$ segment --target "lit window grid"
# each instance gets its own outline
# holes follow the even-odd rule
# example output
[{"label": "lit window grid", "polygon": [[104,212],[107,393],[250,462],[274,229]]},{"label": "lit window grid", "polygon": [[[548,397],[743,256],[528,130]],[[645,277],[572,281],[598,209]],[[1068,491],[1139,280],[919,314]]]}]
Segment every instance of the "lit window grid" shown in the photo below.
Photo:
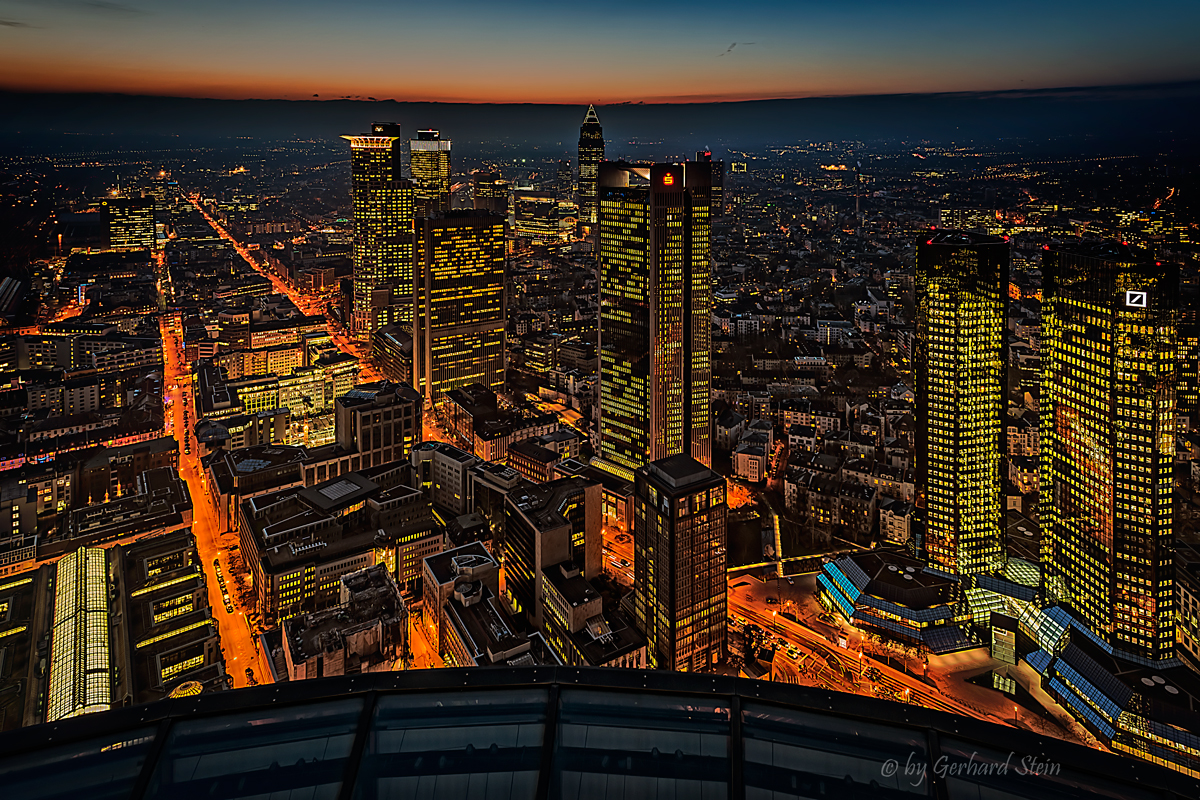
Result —
[{"label": "lit window grid", "polygon": [[917,371],[919,424],[926,433],[925,549],[932,562],[949,573],[975,573],[996,567],[1003,558],[1000,527],[1002,414],[1004,399],[1004,366],[1001,360],[1006,310],[1000,283],[983,280],[990,267],[970,248],[965,247],[950,256],[919,257],[918,345],[922,350]]},{"label": "lit window grid", "polygon": [[373,332],[382,322],[373,312],[370,295],[375,287],[393,283],[402,287],[410,286],[413,276],[411,235],[413,219],[413,185],[400,180],[395,137],[347,137],[351,143],[351,171],[354,214],[354,236],[352,252],[353,274],[353,325],[356,333]]},{"label": "lit window grid", "polygon": [[414,196],[419,201],[426,201],[432,211],[445,211],[450,209],[451,170],[449,140],[426,141],[414,140],[410,142],[410,172],[414,189]]},{"label": "lit window grid", "polygon": [[422,233],[422,267],[414,289],[414,379],[425,396],[435,397],[451,389],[477,382],[493,388],[502,387],[504,375],[504,332],[506,325],[504,302],[505,259],[503,223],[487,218],[429,223]]},{"label": "lit window grid", "polygon": [[[641,464],[684,451],[708,466],[711,462],[710,404],[711,400],[711,282],[709,204],[706,190],[696,189],[656,199],[647,189],[636,188],[609,192],[600,200],[599,241],[600,260],[601,462],[628,479]],[[684,341],[687,329],[693,330],[691,341]]]},{"label": "lit window grid", "polygon": [[1044,485],[1052,488],[1043,510],[1048,535],[1043,541],[1043,561],[1047,564],[1048,585],[1076,609],[1092,629],[1116,647],[1151,659],[1173,656],[1174,591],[1170,547],[1173,525],[1171,470],[1174,444],[1175,324],[1169,312],[1125,311],[1120,301],[1126,288],[1144,288],[1145,277],[1119,273],[1111,297],[1066,292],[1048,297],[1044,312],[1043,401],[1054,422],[1048,433],[1047,457],[1042,458]]},{"label": "lit window grid", "polygon": [[[657,493],[652,484],[645,487],[649,497],[635,494],[635,583],[646,588],[635,595],[635,614],[649,641],[648,652],[658,667],[686,670],[710,663],[712,655],[723,651],[726,612],[725,556],[726,511],[723,486],[679,498],[664,511],[657,502]],[[658,657],[665,653],[672,664],[658,663]]]}]

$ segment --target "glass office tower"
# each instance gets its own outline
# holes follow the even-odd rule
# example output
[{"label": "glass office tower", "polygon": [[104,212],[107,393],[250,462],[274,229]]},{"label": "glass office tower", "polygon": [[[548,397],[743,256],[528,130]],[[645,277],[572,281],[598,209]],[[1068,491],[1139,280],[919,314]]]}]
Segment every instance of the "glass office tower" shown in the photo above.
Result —
[{"label": "glass office tower", "polygon": [[918,242],[916,261],[916,328],[914,344],[914,365],[918,506],[923,505],[924,526],[918,544],[931,565],[949,574],[972,574],[997,568],[1003,563],[1001,458],[1006,395],[1005,334],[1010,244],[1003,238],[963,232],[939,230],[931,232]]},{"label": "glass office tower", "polygon": [[578,158],[579,172],[578,199],[582,232],[586,236],[597,223],[598,213],[598,175],[599,167],[604,158],[604,144],[603,131],[593,106],[589,105],[584,121],[580,129],[580,136],[578,144]]},{"label": "glass office tower", "polygon": [[110,248],[116,250],[127,250],[154,249],[156,245],[155,230],[155,202],[153,197],[133,197],[104,198],[99,205],[108,214],[109,244]]},{"label": "glass office tower", "polygon": [[725,478],[684,453],[652,462],[636,471],[634,498],[634,591],[633,608],[635,620],[648,639],[647,658],[653,668],[678,671],[696,671],[710,667],[725,656],[726,636],[727,583],[726,579],[727,509]]},{"label": "glass office tower", "polygon": [[1119,242],[1081,242],[1045,252],[1043,262],[1041,505],[1043,583],[1047,600],[1068,606],[1104,643],[1138,661],[1157,662],[1174,656],[1173,490],[1172,473],[1177,368],[1178,266],[1142,259]]},{"label": "glass office tower", "polygon": [[724,182],[724,162],[720,160],[713,160],[711,150],[696,152],[695,158],[696,162],[708,162],[712,163],[711,218],[714,222],[724,217],[725,213]]},{"label": "glass office tower", "polygon": [[419,217],[450,210],[451,169],[450,162],[451,140],[442,139],[438,130],[417,130],[417,139],[410,141],[410,171],[414,189],[416,212]]},{"label": "glass office tower", "polygon": [[[392,123],[373,123],[371,134],[362,136],[343,136],[351,145],[351,173],[354,217],[352,314],[349,327],[357,337],[365,339],[385,324],[398,321],[406,324],[411,317],[408,305],[413,279],[413,188],[411,183],[401,179],[400,126]],[[382,287],[393,287],[393,293],[377,291]]]},{"label": "glass office tower", "polygon": [[600,367],[600,466],[629,480],[642,464],[681,453],[711,467],[711,349],[712,273],[710,257],[710,162],[643,165],[604,162],[599,171]]},{"label": "glass office tower", "polygon": [[458,210],[437,218],[418,219],[419,253],[413,301],[414,315],[413,384],[430,401],[451,389],[477,382],[497,391],[504,386],[505,285],[504,218],[485,212]]}]

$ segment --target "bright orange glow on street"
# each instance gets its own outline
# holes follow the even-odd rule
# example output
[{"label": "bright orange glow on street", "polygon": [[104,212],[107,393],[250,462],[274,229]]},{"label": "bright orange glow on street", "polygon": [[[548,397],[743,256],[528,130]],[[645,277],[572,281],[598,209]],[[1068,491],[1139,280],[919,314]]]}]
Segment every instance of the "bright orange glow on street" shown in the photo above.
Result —
[{"label": "bright orange glow on street", "polygon": [[[241,600],[245,574],[231,569],[228,556],[230,547],[237,544],[236,532],[221,530],[206,477],[200,464],[199,449],[188,423],[193,402],[192,377],[183,360],[182,339],[173,328],[176,317],[165,314],[159,317],[164,357],[164,399],[168,401],[167,412],[168,435],[174,435],[179,444],[179,474],[187,484],[193,505],[192,530],[208,590],[210,607],[218,626],[226,661],[226,670],[232,677],[235,687],[250,685],[245,670],[250,667],[259,683],[270,683],[270,672],[262,661],[247,615],[253,610]],[[226,610],[213,562],[219,558],[229,587],[233,613]]]}]

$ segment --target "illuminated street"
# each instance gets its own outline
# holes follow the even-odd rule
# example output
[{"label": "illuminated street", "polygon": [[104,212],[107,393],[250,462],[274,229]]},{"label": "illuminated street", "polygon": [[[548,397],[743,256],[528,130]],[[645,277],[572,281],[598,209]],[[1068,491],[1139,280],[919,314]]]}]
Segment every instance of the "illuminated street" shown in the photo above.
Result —
[{"label": "illuminated street", "polygon": [[[1031,29],[1036,51],[1070,57],[1025,59],[997,14],[883,9],[865,22],[834,7],[702,8],[666,34],[669,13],[647,6],[624,41],[553,14],[459,14],[442,26],[387,5],[350,3],[235,18],[252,49],[228,38],[213,4],[158,4],[150,15],[110,3],[11,3],[0,22],[8,62],[0,130],[0,771],[21,798],[72,772],[51,794],[205,797],[278,794],[491,796],[873,796],[1200,798],[1200,83],[1193,81],[1195,2],[1122,17],[1047,7]],[[1027,753],[1067,772],[928,775],[949,753],[973,766]],[[434,45],[428,53],[387,44],[410,28]],[[577,749],[566,738],[577,722],[593,731]],[[173,56],[144,70],[155,41]],[[192,743],[189,716],[215,726]],[[429,54],[463,56],[430,73]],[[497,63],[492,44],[522,51]],[[107,722],[74,719],[122,708]]]},{"label": "illuminated street", "polygon": [[[190,426],[191,375],[182,362],[183,354],[180,339],[173,328],[174,316],[163,315],[160,320],[165,365],[164,398],[170,435],[174,435],[179,444],[179,473],[187,484],[193,505],[192,529],[208,589],[210,607],[218,624],[228,672],[232,677],[235,688],[250,684],[244,670],[250,668],[259,683],[270,682],[270,671],[263,666],[246,614],[250,609],[242,605],[233,583],[241,579],[230,567],[228,557],[229,547],[238,543],[233,531],[220,531],[205,477],[201,470],[198,449]],[[213,563],[219,557],[225,577],[230,583],[230,598],[234,613],[227,612]]]},{"label": "illuminated street", "polygon": [[611,575],[621,584],[631,587],[633,583],[633,561],[634,557],[632,533],[622,533],[617,529],[605,527],[603,531],[603,550],[605,571]]},{"label": "illuminated street", "polygon": [[[983,648],[942,656],[930,655],[927,674],[922,656],[913,656],[902,648],[874,642],[855,629],[818,618],[824,613],[816,599],[814,575],[798,576],[793,586],[784,579],[767,582],[745,575],[730,579],[729,614],[742,617],[801,650],[805,657],[798,664],[778,654],[775,662],[785,680],[841,691],[877,696],[1013,726],[1014,712],[1021,727],[1083,743],[1087,738],[1063,716],[1056,716],[1058,725],[1047,724],[1043,718],[1004,699],[997,693],[965,682],[964,678],[998,665]],[[878,672],[878,680],[864,679],[864,671],[873,666]],[[780,613],[781,609],[796,616],[797,622]],[[857,684],[846,673],[856,676]],[[771,597],[778,603],[766,602]]]},{"label": "illuminated street", "polygon": [[[199,195],[190,195],[188,199],[218,234],[224,239],[229,241],[244,262],[261,275],[270,281],[275,291],[286,296],[303,313],[310,316],[324,315],[326,307],[324,300],[301,293],[270,271],[263,268],[258,258],[240,243],[216,220],[207,213],[200,201]],[[364,345],[347,337],[343,331],[335,326],[332,321],[327,321],[327,328],[335,345],[343,352],[352,355],[360,361],[359,381],[364,383],[382,380],[383,376],[369,363],[369,353]]]},{"label": "illuminated street", "polygon": [[423,620],[415,615],[410,615],[410,649],[412,653],[410,668],[415,669],[425,669],[440,668],[445,666],[438,652],[436,637],[436,628],[431,620]]}]

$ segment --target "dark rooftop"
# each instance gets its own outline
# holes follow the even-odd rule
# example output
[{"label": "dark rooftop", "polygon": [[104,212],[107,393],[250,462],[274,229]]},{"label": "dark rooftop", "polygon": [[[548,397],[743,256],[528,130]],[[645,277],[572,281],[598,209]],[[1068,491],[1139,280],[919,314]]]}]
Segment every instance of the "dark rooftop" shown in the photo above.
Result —
[{"label": "dark rooftop", "polygon": [[651,463],[643,468],[647,473],[665,481],[671,488],[682,488],[721,477],[685,453],[667,457]]},{"label": "dark rooftop", "polygon": [[355,472],[350,472],[316,485],[299,490],[298,494],[307,505],[326,513],[332,513],[361,502],[380,489],[379,485]]},{"label": "dark rooftop", "polygon": [[968,231],[945,229],[938,229],[925,236],[925,244],[959,246],[990,244],[1005,244],[1006,240],[1002,237]]}]

